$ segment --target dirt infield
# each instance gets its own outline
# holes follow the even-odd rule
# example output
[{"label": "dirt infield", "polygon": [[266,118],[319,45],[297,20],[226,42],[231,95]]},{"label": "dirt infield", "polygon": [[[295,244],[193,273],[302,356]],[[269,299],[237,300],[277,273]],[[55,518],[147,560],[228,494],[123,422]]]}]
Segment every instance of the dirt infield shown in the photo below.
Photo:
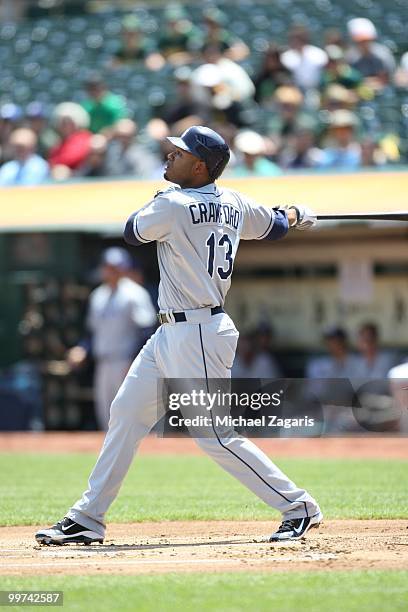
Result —
[{"label": "dirt infield", "polygon": [[0,528],[0,575],[127,574],[153,574],[169,572],[219,571],[270,571],[319,570],[408,569],[408,538],[407,521],[395,520],[366,520],[327,521],[318,529],[311,530],[303,540],[286,544],[270,544],[263,540],[277,524],[265,521],[249,522],[234,521],[194,522],[172,522],[110,525],[104,545],[73,545],[57,547],[39,547],[33,537],[34,527]]},{"label": "dirt infield", "polygon": [[[255,439],[255,443],[265,452],[273,457],[348,458],[408,459],[408,438],[389,437],[391,438],[378,437],[366,438],[351,437],[341,438],[278,439]],[[45,452],[56,453],[83,452],[98,453],[102,445],[104,434],[100,432],[78,432],[21,433],[0,433],[0,452]],[[198,455],[203,454],[194,441],[186,437],[174,438],[162,438],[151,434],[142,443],[138,452],[145,454],[181,454]]]},{"label": "dirt infield", "polygon": [[[125,574],[151,574],[171,572],[274,571],[315,570],[408,569],[408,520],[335,520],[325,522],[320,528],[311,530],[303,540],[286,544],[271,544],[264,540],[277,526],[276,522],[257,521],[167,522],[156,523],[110,524],[104,545],[83,546],[43,547],[37,546],[33,536],[37,527],[0,527],[0,575]],[[315,439],[259,439],[255,442],[268,454],[274,457],[355,458],[408,459],[408,440],[401,438],[369,438]],[[93,432],[81,433],[32,433],[0,434],[0,452],[99,452],[104,434]],[[150,436],[142,444],[140,452],[146,454],[201,454],[200,449],[189,438],[167,439]]]}]

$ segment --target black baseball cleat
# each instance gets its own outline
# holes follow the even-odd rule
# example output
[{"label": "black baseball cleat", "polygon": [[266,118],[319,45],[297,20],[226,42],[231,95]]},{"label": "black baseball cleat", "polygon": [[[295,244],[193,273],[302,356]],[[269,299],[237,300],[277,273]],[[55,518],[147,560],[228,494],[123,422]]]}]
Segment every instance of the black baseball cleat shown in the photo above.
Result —
[{"label": "black baseball cleat", "polygon": [[269,542],[276,542],[297,540],[303,537],[310,528],[318,527],[322,523],[323,517],[322,513],[320,512],[311,517],[307,517],[296,519],[287,519],[282,522],[278,530],[269,537]]},{"label": "black baseball cleat", "polygon": [[66,517],[49,528],[39,530],[35,535],[35,537],[38,543],[44,545],[61,545],[69,543],[82,543],[88,545],[96,542],[102,544],[103,542],[103,536],[87,528],[80,525],[67,517]]}]

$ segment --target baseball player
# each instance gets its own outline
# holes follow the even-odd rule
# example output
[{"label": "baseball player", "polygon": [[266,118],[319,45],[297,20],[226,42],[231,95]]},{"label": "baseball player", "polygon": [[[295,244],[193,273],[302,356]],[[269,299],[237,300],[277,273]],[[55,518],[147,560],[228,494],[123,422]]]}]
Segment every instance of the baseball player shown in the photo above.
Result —
[{"label": "baseball player", "polygon": [[[92,336],[92,351],[95,361],[94,387],[96,415],[99,428],[106,431],[108,427],[110,406],[130,366],[136,351],[143,344],[142,336],[146,328],[152,328],[157,320],[155,311],[149,294],[145,288],[125,276],[132,265],[130,254],[125,249],[114,247],[104,250],[101,259],[101,272],[103,283],[92,292],[90,296],[86,325]],[[72,367],[79,367],[86,359],[88,352],[85,346],[81,345],[72,348],[68,354],[68,360]]]},{"label": "baseball player", "polygon": [[[212,379],[229,379],[239,334],[233,322],[222,308],[230,284],[234,261],[240,239],[280,239],[287,233],[289,228],[307,229],[315,225],[316,219],[312,212],[301,206],[292,206],[287,209],[274,209],[257,204],[236,191],[217,187],[215,181],[222,173],[230,158],[229,148],[219,134],[206,127],[194,126],[185,131],[180,138],[168,138],[175,148],[168,156],[164,177],[173,184],[128,219],[124,232],[125,242],[137,246],[156,241],[161,278],[159,289],[160,327],[148,341],[133,363],[112,404],[109,427],[101,452],[90,478],[88,488],[63,519],[50,528],[42,529],[36,533],[37,542],[44,544],[61,544],[71,542],[103,542],[105,531],[104,515],[117,495],[141,440],[149,433],[158,419],[157,388],[161,379]],[[196,437],[196,443],[222,467],[269,505],[282,513],[283,521],[269,541],[292,540],[302,537],[312,526],[317,526],[323,518],[317,503],[308,492],[298,487],[255,445],[232,430],[221,436],[214,426],[212,436]]]}]

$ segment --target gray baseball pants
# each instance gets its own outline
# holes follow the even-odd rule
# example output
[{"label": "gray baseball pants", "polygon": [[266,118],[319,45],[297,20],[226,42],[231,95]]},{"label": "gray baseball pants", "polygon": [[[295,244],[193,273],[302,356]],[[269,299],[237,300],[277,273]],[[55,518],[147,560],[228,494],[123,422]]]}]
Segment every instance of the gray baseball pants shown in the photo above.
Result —
[{"label": "gray baseball pants", "polygon": [[[238,333],[230,317],[224,312],[211,317],[210,309],[201,309],[189,313],[187,322],[167,323],[161,326],[145,345],[133,363],[112,404],[108,431],[101,451],[88,483],[88,488],[67,514],[71,519],[103,536],[105,531],[104,515],[117,495],[141,441],[151,430],[158,420],[157,396],[159,381],[166,378],[189,378],[202,379],[229,378],[238,339]],[[299,518],[315,515],[319,510],[317,502],[304,490],[299,488],[252,442],[231,431],[222,436],[217,435],[195,438],[196,443],[223,468],[270,506],[281,512],[285,518]]]}]

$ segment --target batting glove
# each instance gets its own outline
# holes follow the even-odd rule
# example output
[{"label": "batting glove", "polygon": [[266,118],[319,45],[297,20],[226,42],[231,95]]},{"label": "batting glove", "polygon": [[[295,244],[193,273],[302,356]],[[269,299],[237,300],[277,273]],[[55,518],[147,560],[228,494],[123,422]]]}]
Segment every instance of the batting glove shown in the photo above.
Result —
[{"label": "batting glove", "polygon": [[297,219],[296,223],[292,227],[298,230],[307,230],[311,229],[316,226],[317,222],[316,214],[309,208],[305,206],[299,205],[292,205],[288,208],[292,208],[296,211]]}]

